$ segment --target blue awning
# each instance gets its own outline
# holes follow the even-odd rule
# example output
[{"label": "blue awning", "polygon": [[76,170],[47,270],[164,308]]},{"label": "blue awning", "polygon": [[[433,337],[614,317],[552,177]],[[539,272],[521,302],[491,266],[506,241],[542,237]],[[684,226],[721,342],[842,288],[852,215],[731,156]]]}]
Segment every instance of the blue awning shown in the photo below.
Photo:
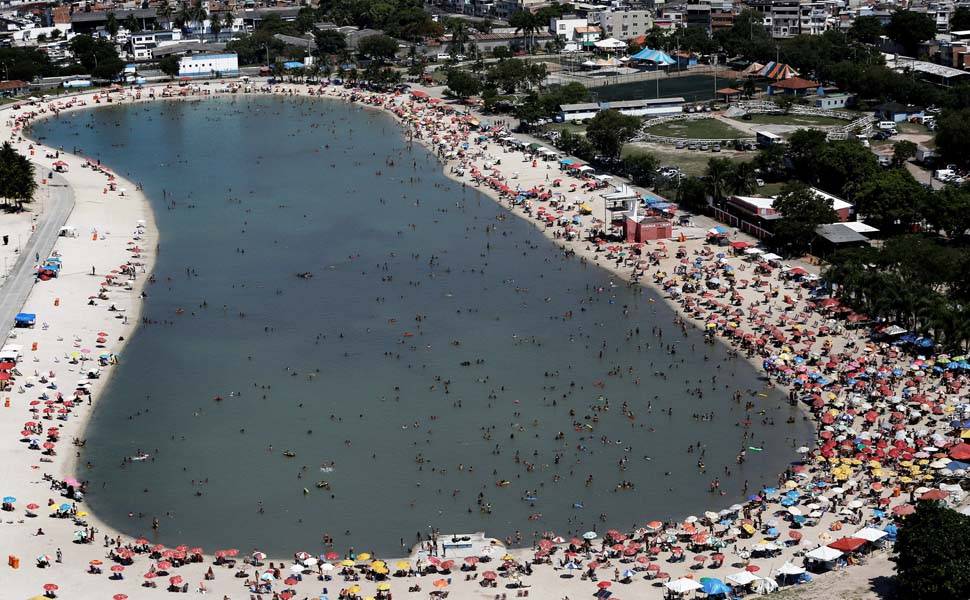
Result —
[{"label": "blue awning", "polygon": [[644,49],[630,57],[634,60],[648,61],[663,65],[671,65],[677,63],[674,59],[664,52],[647,48]]},{"label": "blue awning", "polygon": [[560,164],[565,165],[569,165],[573,164],[576,160],[569,158],[564,158],[559,161]]}]

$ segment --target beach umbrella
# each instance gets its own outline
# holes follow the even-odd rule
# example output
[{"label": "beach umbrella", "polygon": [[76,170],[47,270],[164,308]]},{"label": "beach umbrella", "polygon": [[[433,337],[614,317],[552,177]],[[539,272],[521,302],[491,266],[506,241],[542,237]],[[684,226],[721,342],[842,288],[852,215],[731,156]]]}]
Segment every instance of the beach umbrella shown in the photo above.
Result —
[{"label": "beach umbrella", "polygon": [[169,578],[169,580],[170,584],[174,586],[179,585],[183,582],[183,578],[179,575],[176,575]]},{"label": "beach umbrella", "polygon": [[706,578],[700,582],[703,584],[701,590],[708,595],[725,595],[731,593],[731,588],[719,579],[713,578]]},{"label": "beach umbrella", "polygon": [[122,593],[118,593],[113,596],[113,600],[127,600],[128,596],[127,595]]},{"label": "beach umbrella", "polygon": [[11,496],[5,496],[7,497],[3,497],[2,501],[3,503],[12,504],[16,502],[16,498]]},{"label": "beach umbrella", "polygon": [[112,565],[110,569],[112,572],[119,573],[123,571],[124,571],[125,567],[122,565]]},{"label": "beach umbrella", "polygon": [[340,561],[340,566],[345,567],[352,567],[356,564],[353,560],[347,559]]},{"label": "beach umbrella", "polygon": [[322,563],[319,568],[323,572],[329,572],[334,570],[335,568],[333,564],[329,563]]},{"label": "beach umbrella", "polygon": [[[482,574],[482,578],[486,580],[495,580],[498,576],[496,572],[494,571],[486,571]],[[574,563],[569,563],[572,564]]]},{"label": "beach umbrella", "polygon": [[274,574],[268,571],[263,573],[258,577],[262,580],[267,581],[271,581],[275,579]]},{"label": "beach umbrella", "polygon": [[52,592],[58,590],[59,586],[55,584],[51,583],[47,583],[42,586],[45,592]]},{"label": "beach umbrella", "polygon": [[171,568],[172,564],[168,561],[160,561],[157,565],[157,569],[162,571],[166,571]]},{"label": "beach umbrella", "polygon": [[299,582],[296,578],[292,577],[289,577],[284,580],[284,584],[290,586],[295,585]]},{"label": "beach umbrella", "polygon": [[361,562],[365,562],[369,560],[370,560],[371,556],[370,554],[365,552],[366,553],[362,553],[357,556],[357,561]]},{"label": "beach umbrella", "polygon": [[447,580],[443,579],[438,579],[433,582],[433,586],[440,589],[446,588],[448,584]]},{"label": "beach umbrella", "polygon": [[340,555],[336,552],[332,551],[328,551],[324,556],[325,560],[336,560],[340,558]]},{"label": "beach umbrella", "polygon": [[157,573],[151,571],[150,572],[146,572],[143,577],[146,579],[153,579],[157,577]]},{"label": "beach umbrella", "polygon": [[606,589],[610,587],[612,585],[610,581],[601,581],[597,583],[597,587],[602,590],[602,589]]},{"label": "beach umbrella", "polygon": [[599,536],[596,532],[592,531],[587,531],[582,535],[583,539],[587,540],[591,540],[595,539]]},{"label": "beach umbrella", "polygon": [[94,566],[98,566],[104,563],[100,560],[98,559],[94,559],[90,561],[89,560],[89,564]]},{"label": "beach umbrella", "polygon": [[401,560],[396,563],[395,566],[398,570],[406,570],[410,569],[410,565],[409,561],[407,561]]}]

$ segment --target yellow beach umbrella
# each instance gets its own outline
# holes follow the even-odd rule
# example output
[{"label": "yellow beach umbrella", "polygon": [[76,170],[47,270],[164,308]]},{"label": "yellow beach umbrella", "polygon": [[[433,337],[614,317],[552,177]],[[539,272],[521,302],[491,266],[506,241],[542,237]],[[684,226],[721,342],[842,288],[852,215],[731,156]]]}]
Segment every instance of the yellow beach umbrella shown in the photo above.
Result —
[{"label": "yellow beach umbrella", "polygon": [[370,566],[373,570],[374,569],[386,568],[386,564],[384,561],[380,560],[376,560],[372,562],[371,562]]},{"label": "yellow beach umbrella", "polygon": [[362,553],[357,556],[357,560],[361,562],[365,562],[369,560],[370,560],[371,556],[369,553]]},{"label": "yellow beach umbrella", "polygon": [[386,591],[390,590],[390,584],[385,582],[384,582],[377,584],[377,590],[380,591]]},{"label": "yellow beach umbrella", "polygon": [[355,566],[355,562],[351,560],[347,559],[343,560],[339,564],[344,567],[351,567]]},{"label": "yellow beach umbrella", "polygon": [[347,589],[347,592],[351,594],[358,594],[361,590],[360,586],[355,584],[356,585],[354,585]]},{"label": "yellow beach umbrella", "polygon": [[410,568],[410,563],[407,561],[405,561],[401,560],[403,561],[398,561],[395,565],[397,569],[402,570],[406,570]]},{"label": "yellow beach umbrella", "polygon": [[510,561],[514,560],[514,557],[510,554],[506,553],[502,558],[503,561]]}]

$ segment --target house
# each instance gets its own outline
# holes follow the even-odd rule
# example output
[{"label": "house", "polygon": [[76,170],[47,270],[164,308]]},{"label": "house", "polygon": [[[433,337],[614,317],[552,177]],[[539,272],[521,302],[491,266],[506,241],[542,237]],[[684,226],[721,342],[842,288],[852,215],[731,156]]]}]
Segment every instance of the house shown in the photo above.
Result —
[{"label": "house", "polygon": [[885,121],[893,121],[899,123],[908,121],[912,117],[922,117],[924,112],[922,108],[917,107],[913,105],[906,105],[896,102],[887,102],[876,106],[874,114],[878,120]]},{"label": "house", "polygon": [[[71,28],[75,33],[84,34],[91,34],[107,25],[109,11],[93,11],[87,12],[77,11],[70,15],[71,23]],[[146,9],[122,9],[111,11],[118,23],[123,23],[130,15],[135,18],[141,30],[148,30],[153,29],[158,19],[155,8]]]},{"label": "house", "polygon": [[562,18],[551,18],[549,28],[552,33],[561,39],[568,41],[573,41],[577,29],[587,27],[588,23],[586,18],[581,18],[574,15],[564,15]]},{"label": "house", "polygon": [[[753,225],[761,232],[770,232],[773,228],[773,221],[780,219],[784,216],[774,208],[775,197],[759,197],[734,195],[727,199],[724,211],[733,217]],[[809,188],[816,196],[830,201],[840,223],[849,222],[853,217],[854,209],[853,205],[837,197],[814,188]]]},{"label": "house", "polygon": [[24,95],[29,92],[29,86],[26,82],[19,80],[7,80],[5,81],[0,81],[0,97],[11,97]]},{"label": "house", "polygon": [[815,230],[816,237],[812,244],[812,252],[817,256],[826,256],[838,250],[855,247],[867,246],[871,243],[867,237],[842,223],[819,225]]},{"label": "house", "polygon": [[130,56],[137,61],[145,61],[155,59],[154,51],[158,48],[177,44],[182,41],[182,35],[180,29],[172,29],[174,30],[146,31],[132,33],[128,39],[128,48]]},{"label": "house", "polygon": [[577,42],[581,48],[590,48],[594,46],[596,42],[600,40],[602,34],[602,30],[599,26],[591,25],[585,25],[576,28],[574,31],[573,40]]},{"label": "house", "polygon": [[794,77],[773,82],[767,88],[768,95],[792,95],[796,96],[814,94],[820,85],[818,82],[805,79],[798,77]]},{"label": "house", "polygon": [[843,93],[830,94],[820,95],[815,98],[813,105],[817,108],[833,110],[843,109],[854,104],[855,96]]}]

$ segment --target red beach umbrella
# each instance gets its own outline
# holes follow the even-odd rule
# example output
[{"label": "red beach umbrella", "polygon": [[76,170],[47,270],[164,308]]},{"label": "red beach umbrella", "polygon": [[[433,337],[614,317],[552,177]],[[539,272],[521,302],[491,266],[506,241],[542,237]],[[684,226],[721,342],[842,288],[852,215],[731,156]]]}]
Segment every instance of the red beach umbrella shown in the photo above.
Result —
[{"label": "red beach umbrella", "polygon": [[125,567],[122,565],[112,565],[110,569],[112,572],[119,573],[123,571],[124,571]]},{"label": "red beach umbrella", "polygon": [[127,595],[122,593],[118,593],[113,596],[113,600],[127,600],[128,596]]},{"label": "red beach umbrella", "polygon": [[597,583],[597,587],[602,590],[611,587],[611,582],[609,581],[601,581]]},{"label": "red beach umbrella", "polygon": [[494,571],[487,571],[482,574],[483,579],[488,580],[495,580],[497,577],[497,573]]},{"label": "red beach umbrella", "polygon": [[55,591],[59,589],[59,586],[55,584],[51,583],[47,583],[43,585],[43,589],[48,592],[50,592]]},{"label": "red beach umbrella", "polygon": [[332,551],[325,553],[325,558],[329,561],[336,560],[340,558],[340,554],[336,552]]},{"label": "red beach umbrella", "polygon": [[148,572],[144,574],[144,578],[149,580],[157,577],[157,574],[154,572]]},{"label": "red beach umbrella", "polygon": [[169,578],[169,581],[171,585],[179,585],[182,583],[183,579],[180,575],[176,575]]},{"label": "red beach umbrella", "polygon": [[289,577],[284,580],[284,584],[289,586],[296,585],[298,581],[295,577]]},{"label": "red beach umbrella", "polygon": [[747,566],[746,565],[745,569],[747,572],[754,573],[760,570],[760,566],[752,564]]}]

